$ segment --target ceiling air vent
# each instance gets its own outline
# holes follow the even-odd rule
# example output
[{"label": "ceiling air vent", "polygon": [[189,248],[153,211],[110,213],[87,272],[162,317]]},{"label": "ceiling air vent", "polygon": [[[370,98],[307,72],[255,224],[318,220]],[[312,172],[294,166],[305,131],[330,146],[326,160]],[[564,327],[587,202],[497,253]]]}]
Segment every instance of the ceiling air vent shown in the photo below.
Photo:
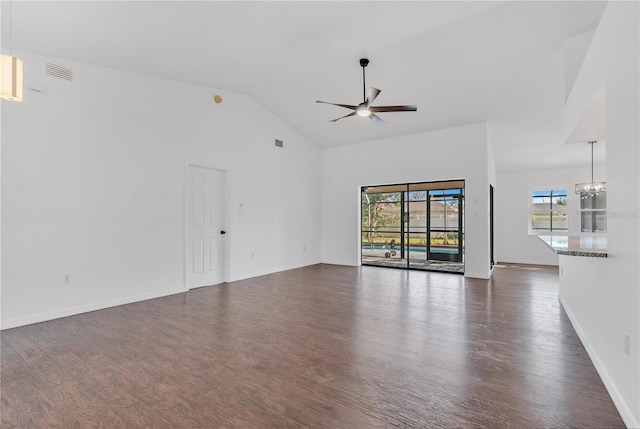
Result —
[{"label": "ceiling air vent", "polygon": [[69,81],[73,81],[73,71],[67,68],[53,63],[47,62],[46,65],[46,74],[57,78]]}]

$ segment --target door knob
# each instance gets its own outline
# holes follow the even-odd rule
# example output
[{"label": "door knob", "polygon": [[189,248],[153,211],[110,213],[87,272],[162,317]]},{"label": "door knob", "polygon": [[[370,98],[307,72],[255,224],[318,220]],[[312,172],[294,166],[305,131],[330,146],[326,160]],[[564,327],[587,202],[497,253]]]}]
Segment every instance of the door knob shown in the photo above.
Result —
[{"label": "door knob", "polygon": [[226,234],[226,231],[222,230],[220,232],[221,236],[222,235]]}]

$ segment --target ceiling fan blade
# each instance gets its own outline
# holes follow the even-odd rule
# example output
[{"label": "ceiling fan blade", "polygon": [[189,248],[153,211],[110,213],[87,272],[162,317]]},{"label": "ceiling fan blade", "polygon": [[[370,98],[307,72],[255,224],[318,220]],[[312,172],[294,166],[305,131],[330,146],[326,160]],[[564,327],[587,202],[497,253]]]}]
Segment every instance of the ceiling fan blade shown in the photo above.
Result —
[{"label": "ceiling fan blade", "polygon": [[374,112],[388,112],[411,111],[417,111],[417,106],[413,105],[406,105],[402,106],[371,106],[369,107],[369,111]]},{"label": "ceiling fan blade", "polygon": [[369,94],[366,100],[365,99],[365,104],[368,106],[373,103],[373,102],[377,97],[380,94],[381,90],[373,87],[371,87],[370,90]]},{"label": "ceiling fan blade", "polygon": [[345,108],[353,110],[357,110],[357,106],[344,104],[335,103],[320,101],[319,100],[315,102],[317,103],[328,104]]},{"label": "ceiling fan blade", "polygon": [[355,111],[342,117],[340,117],[336,119],[331,120],[328,122],[337,122],[338,120],[346,118],[352,116],[356,115],[356,113]]},{"label": "ceiling fan blade", "polygon": [[374,113],[371,113],[369,116],[370,119],[376,123],[376,125],[383,125],[387,123]]}]

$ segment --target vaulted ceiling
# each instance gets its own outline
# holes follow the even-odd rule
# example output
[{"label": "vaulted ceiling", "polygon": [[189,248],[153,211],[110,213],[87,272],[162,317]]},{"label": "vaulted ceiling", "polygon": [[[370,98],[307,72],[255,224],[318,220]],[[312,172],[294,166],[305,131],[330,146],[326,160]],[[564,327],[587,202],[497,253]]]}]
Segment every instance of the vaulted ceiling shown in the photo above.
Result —
[{"label": "vaulted ceiling", "polygon": [[[474,1],[372,2],[308,1],[290,2],[200,1],[27,2],[14,0],[11,7],[13,49],[244,93],[252,97],[322,148],[397,136],[487,120],[498,170],[550,167],[588,164],[590,153],[583,145],[564,144],[563,109],[566,96],[606,3],[590,1]],[[349,113],[336,106],[315,104],[316,99],[355,105],[362,101],[362,73],[358,59],[368,57],[367,84],[383,90],[375,104],[418,104],[418,112],[380,114],[388,123],[379,127],[366,118],[355,117],[332,123],[327,121]],[[9,45],[9,2],[2,0],[2,51]]]}]

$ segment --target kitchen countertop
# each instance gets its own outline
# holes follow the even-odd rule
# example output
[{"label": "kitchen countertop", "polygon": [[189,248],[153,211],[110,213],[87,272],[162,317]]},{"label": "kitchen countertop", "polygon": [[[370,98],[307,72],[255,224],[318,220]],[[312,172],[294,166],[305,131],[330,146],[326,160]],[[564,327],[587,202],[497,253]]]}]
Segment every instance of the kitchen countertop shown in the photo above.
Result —
[{"label": "kitchen countertop", "polygon": [[550,247],[556,254],[574,256],[597,257],[607,258],[607,237],[603,236],[583,236],[549,235],[541,235],[537,237]]}]

